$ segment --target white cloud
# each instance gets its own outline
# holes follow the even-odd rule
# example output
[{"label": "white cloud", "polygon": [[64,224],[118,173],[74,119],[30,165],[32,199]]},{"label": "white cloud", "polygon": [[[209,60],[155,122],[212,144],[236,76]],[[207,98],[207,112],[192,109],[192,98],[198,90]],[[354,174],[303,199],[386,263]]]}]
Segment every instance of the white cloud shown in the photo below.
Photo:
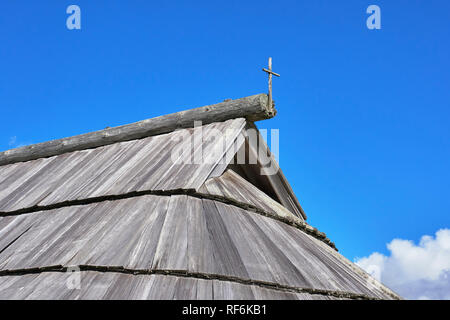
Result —
[{"label": "white cloud", "polygon": [[437,232],[435,237],[424,235],[417,246],[412,241],[399,239],[392,240],[387,246],[390,252],[389,257],[376,252],[367,257],[356,259],[356,263],[383,283],[403,297],[407,299],[446,299],[450,300],[450,229],[442,229]]},{"label": "white cloud", "polygon": [[25,143],[18,141],[17,136],[11,136],[8,143],[9,147],[14,148],[19,148],[25,146],[30,145],[30,143]]},{"label": "white cloud", "polygon": [[12,136],[14,137],[11,137],[8,144],[10,145],[8,146],[13,146],[15,145],[17,141],[17,137],[16,136]]}]

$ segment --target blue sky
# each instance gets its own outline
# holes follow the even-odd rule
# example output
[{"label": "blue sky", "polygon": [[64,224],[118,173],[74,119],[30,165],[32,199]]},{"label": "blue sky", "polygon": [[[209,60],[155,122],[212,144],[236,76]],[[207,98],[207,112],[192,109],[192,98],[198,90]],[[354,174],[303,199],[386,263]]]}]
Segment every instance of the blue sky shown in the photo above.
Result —
[{"label": "blue sky", "polygon": [[[450,164],[450,74],[450,1],[379,0],[241,1],[83,1],[4,1],[0,6],[0,104],[2,113],[0,131],[0,150],[75,135],[221,101],[228,98],[238,98],[266,91],[267,77],[261,70],[270,55],[274,60],[274,70],[283,76],[274,80],[274,95],[279,113],[274,119],[258,123],[259,128],[280,129],[280,164],[309,217],[308,222],[327,233],[343,254],[352,259],[377,251],[387,253],[386,244],[395,238],[418,240],[422,236],[450,226]],[[382,30],[366,29],[366,8],[371,4],[379,5],[382,13]],[[71,3],[81,7],[82,30],[66,29],[66,9]]]}]

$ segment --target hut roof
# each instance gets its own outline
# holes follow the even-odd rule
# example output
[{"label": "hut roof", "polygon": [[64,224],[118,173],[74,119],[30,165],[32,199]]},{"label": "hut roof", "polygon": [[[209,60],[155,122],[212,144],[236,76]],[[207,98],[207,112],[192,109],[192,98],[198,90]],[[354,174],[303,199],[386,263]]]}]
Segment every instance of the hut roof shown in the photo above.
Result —
[{"label": "hut roof", "polygon": [[[0,299],[293,299],[398,299],[397,295],[339,254],[333,243],[322,233],[306,223],[306,216],[284,175],[262,139],[257,140],[261,145],[255,147],[248,132],[257,129],[253,122],[275,116],[274,106],[268,106],[266,94],[249,97],[142,121],[137,123],[7,151],[0,153]],[[80,270],[80,287],[72,288],[67,284],[73,270]],[[253,154],[257,160],[253,163],[241,163],[235,160],[241,151],[248,158]],[[258,149],[262,146],[268,159],[262,159]],[[276,168],[275,173],[263,174],[267,167]],[[199,152],[202,156],[201,161],[194,159]]]}]

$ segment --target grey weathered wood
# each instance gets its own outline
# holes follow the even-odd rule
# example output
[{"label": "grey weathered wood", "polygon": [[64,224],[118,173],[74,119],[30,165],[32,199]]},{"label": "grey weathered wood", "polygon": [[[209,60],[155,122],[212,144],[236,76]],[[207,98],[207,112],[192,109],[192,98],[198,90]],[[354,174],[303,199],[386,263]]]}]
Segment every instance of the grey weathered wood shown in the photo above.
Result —
[{"label": "grey weathered wood", "polygon": [[243,132],[241,131],[235,141],[229,148],[224,155],[212,172],[209,174],[208,178],[212,178],[221,176],[225,171],[231,162],[233,162],[237,152],[239,151],[245,142],[245,136]]},{"label": "grey weathered wood", "polygon": [[166,218],[163,226],[161,232],[153,261],[151,266],[155,269],[164,269],[187,270],[188,266],[187,257],[187,227],[188,229],[186,207],[189,206],[187,196],[181,195],[177,196],[172,196],[169,205]]},{"label": "grey weathered wood", "polygon": [[9,276],[0,278],[0,300],[7,300],[15,299],[64,300],[80,299],[85,300],[111,299],[115,300],[134,299],[154,299],[216,300],[237,299],[252,300],[271,300],[339,300],[343,298],[306,293],[295,293],[261,287],[256,285],[245,285],[238,283],[215,280],[192,279],[180,277],[157,275],[132,275],[116,273],[103,273],[92,271],[87,271],[81,273],[81,288],[77,290],[71,290],[67,288],[67,281],[70,274],[54,272],[18,276]]},{"label": "grey weathered wood", "polygon": [[214,262],[219,274],[228,275],[228,276],[233,275],[244,278],[249,278],[248,272],[236,246],[232,239],[221,215],[218,211],[217,207],[214,201],[207,200],[203,200],[204,213],[208,230],[211,236],[211,243],[213,250]]},{"label": "grey weathered wood", "polygon": [[212,105],[166,115],[130,124],[67,138],[32,145],[6,151],[0,153],[0,166],[11,163],[28,161],[35,159],[57,155],[77,150],[87,149],[115,143],[121,141],[126,141],[169,132],[182,128],[194,127],[194,121],[201,121],[205,124],[224,121],[236,118],[245,118],[251,121],[257,121],[271,118],[275,115],[276,111],[269,108],[266,94],[260,94],[244,98],[224,102]]},{"label": "grey weathered wood", "polygon": [[303,222],[304,220],[291,212],[246,180],[229,168],[221,177],[212,178],[207,180],[198,192],[213,195],[228,199],[232,199],[238,202],[248,204],[265,211],[280,217],[294,219]]},{"label": "grey weathered wood", "polygon": [[[253,174],[254,177],[259,178],[265,177],[273,190],[276,194],[282,205],[305,220],[308,219],[306,215],[290,185],[265,141],[254,123],[247,123],[247,128],[256,130],[258,137],[258,147],[251,143],[248,144],[249,154],[256,158],[258,163],[253,167],[257,167],[259,172]],[[272,167],[270,172],[261,164],[261,160],[259,157],[259,150],[268,150],[269,167]],[[244,169],[249,166],[243,166]],[[276,174],[272,173],[276,170]],[[266,173],[262,175],[263,171]]]},{"label": "grey weathered wood", "polygon": [[[180,141],[184,131],[188,132],[194,129],[179,130],[167,134],[149,137],[142,139],[118,143],[93,149],[77,151],[56,156],[26,162],[0,166],[0,175],[5,175],[4,179],[0,181],[0,212],[9,212],[37,206],[46,206],[73,200],[82,200],[98,197],[123,194],[136,191],[188,189],[195,189],[203,184],[212,170],[216,167],[226,152],[227,146],[223,149],[214,142],[212,128],[221,132],[228,132],[231,138],[227,143],[232,144],[236,137],[240,135],[246,120],[239,118],[217,123],[213,123],[202,127],[204,141],[201,147],[206,155],[216,155],[210,163],[173,163],[171,155],[177,147],[189,146],[190,141]],[[198,142],[190,148],[191,153],[199,150]],[[218,171],[225,169],[223,164]],[[7,178],[8,173],[11,178]]]},{"label": "grey weathered wood", "polygon": [[[210,274],[247,280],[276,283],[286,286],[349,292],[390,299],[389,290],[378,283],[372,282],[369,276],[324,243],[285,223],[217,201],[201,200],[187,196],[149,196],[62,208],[15,217],[0,217],[0,239],[18,227],[13,237],[0,242],[0,272],[7,270],[19,270],[57,265],[69,266],[83,265],[126,268],[132,270],[177,270],[202,274]],[[145,291],[120,281],[108,288],[100,287],[90,298],[115,297],[122,284],[127,294],[133,296],[135,290]],[[174,295],[179,282],[174,280],[173,287],[167,288],[163,294]],[[40,291],[41,282],[24,283]],[[0,276],[0,294],[9,288],[9,284],[2,285],[2,276]],[[218,290],[225,290],[223,296],[238,294],[221,286]],[[196,293],[184,290],[182,295],[196,295]],[[29,294],[36,298],[40,295],[32,290]],[[92,285],[104,283],[100,277]],[[210,289],[202,287],[204,292]],[[16,241],[13,240],[22,233]]]},{"label": "grey weathered wood", "polygon": [[210,274],[218,273],[218,269],[215,268],[214,253],[211,242],[209,241],[210,233],[208,230],[205,217],[208,213],[204,212],[202,200],[200,199],[189,199],[189,205],[186,209],[187,221],[187,233],[188,237],[187,242],[188,271],[195,272],[199,270],[205,270],[206,273],[212,273]]},{"label": "grey weathered wood", "polygon": [[230,149],[236,143],[244,128],[247,123],[241,119],[235,119],[231,125],[230,123],[230,128],[224,131],[224,140],[222,145],[219,143],[213,148],[212,153],[216,155],[221,155],[220,157],[213,159],[213,166],[204,166],[200,168],[199,173],[200,171],[199,177],[190,180],[190,184],[194,189],[198,190],[202,186],[206,179],[214,173],[219,174],[220,170],[223,174],[224,168],[222,162],[226,161],[227,155]]}]

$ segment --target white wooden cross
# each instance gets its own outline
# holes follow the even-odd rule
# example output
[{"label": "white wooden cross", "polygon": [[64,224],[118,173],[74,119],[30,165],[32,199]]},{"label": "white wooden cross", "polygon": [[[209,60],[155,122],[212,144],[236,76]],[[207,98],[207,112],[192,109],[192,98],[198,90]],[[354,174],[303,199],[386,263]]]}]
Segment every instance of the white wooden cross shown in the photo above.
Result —
[{"label": "white wooden cross", "polygon": [[272,59],[273,58],[269,57],[268,65],[268,69],[264,68],[262,70],[267,73],[268,73],[268,78],[269,78],[268,82],[269,90],[268,96],[269,94],[269,108],[273,108],[272,95],[272,75],[274,75],[278,77],[280,77],[280,74],[278,74],[272,71]]}]

